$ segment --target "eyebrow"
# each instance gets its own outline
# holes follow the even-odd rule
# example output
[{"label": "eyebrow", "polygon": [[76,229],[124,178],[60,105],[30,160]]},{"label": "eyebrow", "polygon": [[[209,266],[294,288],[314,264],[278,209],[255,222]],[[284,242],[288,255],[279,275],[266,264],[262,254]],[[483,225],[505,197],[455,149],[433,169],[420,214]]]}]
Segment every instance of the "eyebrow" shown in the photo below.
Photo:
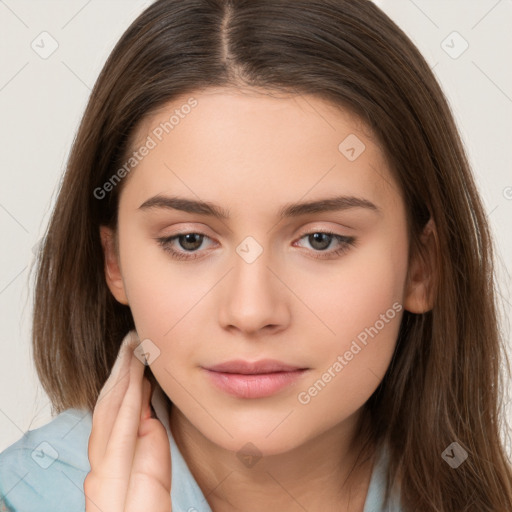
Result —
[{"label": "eyebrow", "polygon": [[[298,203],[289,203],[282,206],[278,212],[278,217],[282,218],[297,217],[308,214],[312,214],[331,211],[341,211],[356,208],[364,208],[379,213],[382,211],[373,203],[367,199],[351,196],[337,196],[313,201]],[[145,201],[138,209],[144,211],[155,209],[169,209],[213,217],[227,221],[230,217],[230,212],[220,206],[210,202],[194,200],[176,196],[164,196],[159,194]]]}]

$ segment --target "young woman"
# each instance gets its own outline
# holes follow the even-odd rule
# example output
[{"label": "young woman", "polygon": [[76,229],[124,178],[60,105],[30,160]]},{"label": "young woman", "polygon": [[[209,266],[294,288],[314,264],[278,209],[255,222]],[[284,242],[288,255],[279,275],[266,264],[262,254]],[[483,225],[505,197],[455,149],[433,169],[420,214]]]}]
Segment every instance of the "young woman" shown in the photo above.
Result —
[{"label": "young woman", "polygon": [[131,25],[114,49],[96,83],[79,130],[39,258],[36,287],[33,338],[37,371],[58,415],[46,426],[30,432],[0,455],[0,492],[5,510],[170,511],[343,511],[502,512],[512,509],[512,471],[501,438],[501,370],[507,362],[496,316],[490,231],[449,107],[428,65],[406,35],[372,2],[357,0],[157,0]]}]

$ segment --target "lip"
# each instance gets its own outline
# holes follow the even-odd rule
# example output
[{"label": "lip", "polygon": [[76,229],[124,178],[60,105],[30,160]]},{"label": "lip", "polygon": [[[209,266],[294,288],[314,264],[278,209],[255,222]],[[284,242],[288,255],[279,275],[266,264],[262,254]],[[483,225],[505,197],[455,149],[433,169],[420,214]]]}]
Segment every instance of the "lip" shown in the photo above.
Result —
[{"label": "lip", "polygon": [[208,368],[204,368],[211,382],[219,389],[231,395],[241,398],[260,398],[270,396],[274,394],[297,381],[309,369],[288,365],[276,360],[267,359],[254,362],[239,360],[228,361]]},{"label": "lip", "polygon": [[260,374],[265,374],[279,372],[286,372],[304,369],[297,366],[289,365],[277,360],[271,359],[265,359],[252,362],[238,359],[224,362],[213,366],[207,367],[205,369],[216,372],[243,374],[247,375]]}]

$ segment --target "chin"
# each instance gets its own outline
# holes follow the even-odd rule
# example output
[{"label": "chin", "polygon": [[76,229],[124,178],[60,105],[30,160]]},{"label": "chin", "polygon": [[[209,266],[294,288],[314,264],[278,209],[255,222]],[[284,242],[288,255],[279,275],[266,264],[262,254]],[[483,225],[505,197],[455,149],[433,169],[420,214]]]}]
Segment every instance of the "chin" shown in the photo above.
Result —
[{"label": "chin", "polygon": [[286,429],[279,427],[274,431],[265,425],[265,428],[250,428],[247,424],[235,425],[230,424],[225,427],[233,437],[221,434],[218,436],[211,436],[211,432],[207,435],[203,433],[211,441],[226,450],[234,452],[240,459],[245,455],[254,455],[257,457],[264,457],[283,454],[296,448],[308,440],[304,435],[304,431],[294,433],[290,431],[290,428]]}]

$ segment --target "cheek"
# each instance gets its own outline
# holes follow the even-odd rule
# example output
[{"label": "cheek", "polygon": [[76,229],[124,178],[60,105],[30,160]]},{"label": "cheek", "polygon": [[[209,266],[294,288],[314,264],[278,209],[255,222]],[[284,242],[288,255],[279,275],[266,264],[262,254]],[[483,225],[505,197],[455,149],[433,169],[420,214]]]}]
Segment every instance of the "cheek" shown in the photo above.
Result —
[{"label": "cheek", "polygon": [[137,332],[142,340],[148,338],[156,344],[161,351],[168,350],[168,346],[177,338],[176,334],[182,325],[186,324],[187,316],[205,292],[202,287],[195,286],[175,262],[171,260],[153,240],[145,240],[127,234],[120,244],[123,250],[121,263],[125,288]]},{"label": "cheek", "polygon": [[313,280],[310,275],[303,276],[300,281],[296,281],[297,295],[304,297],[304,301],[309,305],[323,325],[317,323],[324,333],[323,336],[327,343],[323,346],[341,348],[343,344],[374,324],[391,308],[386,318],[391,316],[391,320],[386,326],[393,323],[395,319],[393,304],[397,303],[401,305],[403,298],[403,290],[406,273],[407,251],[399,238],[389,238],[382,236],[368,242],[343,256],[334,266],[316,272]]},{"label": "cheek", "polygon": [[152,265],[142,258],[137,258],[123,268],[125,285],[130,306],[139,336],[160,338],[171,329],[175,322],[174,316],[181,311],[183,304],[182,297],[175,291],[180,289],[175,282],[169,279],[158,265]]},{"label": "cheek", "polygon": [[324,324],[319,327],[325,332],[322,343],[315,344],[315,374],[310,383],[313,388],[305,389],[302,404],[314,398],[319,408],[329,407],[332,415],[332,403],[339,402],[339,397],[343,397],[344,410],[338,412],[345,414],[358,408],[369,398],[386,372],[394,351],[403,312],[403,284],[405,280],[407,256],[406,246],[401,238],[385,236],[370,243],[342,259],[333,278],[333,273],[317,276],[315,287],[316,293],[308,295],[308,302]]},{"label": "cheek", "polygon": [[194,287],[189,284],[175,270],[171,275],[168,269],[148,265],[144,270],[139,266],[135,266],[126,281],[132,314],[137,332],[141,340],[149,339],[156,348],[158,355],[151,364],[151,371],[168,396],[174,399],[183,390],[179,384],[188,382],[188,368],[185,362],[190,364],[197,356],[196,339],[201,339],[198,333],[192,333],[191,326],[194,316],[193,308],[200,302],[200,295],[204,295],[205,291],[197,289],[189,294],[184,293],[184,290],[194,290]]}]

